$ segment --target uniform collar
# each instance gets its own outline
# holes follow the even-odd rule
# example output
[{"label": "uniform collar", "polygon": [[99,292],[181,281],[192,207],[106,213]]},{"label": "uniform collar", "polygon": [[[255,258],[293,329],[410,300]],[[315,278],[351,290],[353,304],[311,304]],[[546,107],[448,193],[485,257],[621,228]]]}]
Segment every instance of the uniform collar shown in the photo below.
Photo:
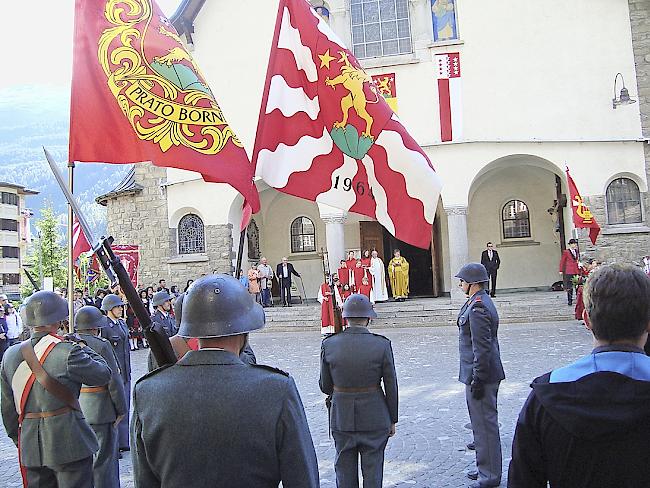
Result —
[{"label": "uniform collar", "polygon": [[236,355],[228,351],[217,349],[212,349],[202,350],[201,349],[194,351],[192,350],[186,353],[177,363],[178,365],[183,366],[210,365],[242,365],[243,363]]},{"label": "uniform collar", "polygon": [[625,352],[640,353],[645,355],[645,351],[637,346],[630,344],[611,344],[597,347],[593,349],[592,354],[595,354],[603,352],[610,352],[614,351]]},{"label": "uniform collar", "polygon": [[344,331],[344,333],[355,334],[360,334],[369,333],[368,327],[364,326],[348,326]]}]

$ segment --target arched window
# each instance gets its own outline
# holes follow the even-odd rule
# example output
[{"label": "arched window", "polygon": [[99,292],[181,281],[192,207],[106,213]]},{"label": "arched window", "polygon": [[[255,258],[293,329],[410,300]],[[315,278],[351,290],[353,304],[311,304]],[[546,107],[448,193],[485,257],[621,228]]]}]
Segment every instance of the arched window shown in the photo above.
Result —
[{"label": "arched window", "polygon": [[409,18],[409,0],[351,0],[351,21],[353,52],[358,59],[412,53],[412,48]]},{"label": "arched window", "polygon": [[187,214],[181,218],[178,227],[178,242],[179,254],[188,254],[205,253],[204,225],[200,217],[194,214]]},{"label": "arched window", "polygon": [[291,253],[308,252],[312,252],[316,250],[315,235],[315,227],[313,222],[307,217],[298,217],[291,224]]},{"label": "arched window", "polygon": [[259,230],[255,220],[251,220],[251,221],[247,229],[248,255],[249,260],[260,260]]},{"label": "arched window", "polygon": [[502,212],[503,235],[504,239],[517,238],[522,238],[531,237],[529,211],[527,206],[523,201],[517,200],[511,200],[504,205]]},{"label": "arched window", "polygon": [[617,178],[610,183],[606,191],[607,214],[608,224],[619,224],[638,223],[642,221],[641,200],[639,188],[637,184],[632,180],[628,178]]}]

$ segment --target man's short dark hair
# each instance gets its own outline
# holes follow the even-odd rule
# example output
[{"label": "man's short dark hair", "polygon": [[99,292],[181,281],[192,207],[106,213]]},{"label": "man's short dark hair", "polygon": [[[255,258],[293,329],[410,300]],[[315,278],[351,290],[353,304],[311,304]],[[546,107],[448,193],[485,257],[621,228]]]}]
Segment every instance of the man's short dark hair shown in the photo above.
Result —
[{"label": "man's short dark hair", "polygon": [[160,279],[159,282],[159,284],[167,280],[163,279]]},{"label": "man's short dark hair", "polygon": [[584,291],[584,299],[585,309],[589,317],[594,335],[597,339],[609,342],[628,339],[638,339],[646,330],[650,322],[650,278],[641,269],[630,266],[612,265],[602,267],[591,274],[586,283]]},{"label": "man's short dark hair", "polygon": [[489,242],[486,243],[486,246],[489,246],[493,244],[490,240]]},{"label": "man's short dark hair", "polygon": [[568,242],[568,244],[578,244],[578,240],[574,238],[571,238]]}]

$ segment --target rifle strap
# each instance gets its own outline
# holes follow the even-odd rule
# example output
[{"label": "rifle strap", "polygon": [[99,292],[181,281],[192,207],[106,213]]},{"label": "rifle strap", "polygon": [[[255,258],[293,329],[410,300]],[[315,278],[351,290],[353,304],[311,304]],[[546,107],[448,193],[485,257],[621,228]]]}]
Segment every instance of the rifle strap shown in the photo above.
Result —
[{"label": "rifle strap", "polygon": [[47,391],[73,409],[79,411],[81,410],[78,399],[74,395],[69,389],[57,380],[51,377],[45,370],[38,359],[30,340],[26,340],[21,344],[20,349],[23,358],[32,372],[34,373],[36,380]]}]

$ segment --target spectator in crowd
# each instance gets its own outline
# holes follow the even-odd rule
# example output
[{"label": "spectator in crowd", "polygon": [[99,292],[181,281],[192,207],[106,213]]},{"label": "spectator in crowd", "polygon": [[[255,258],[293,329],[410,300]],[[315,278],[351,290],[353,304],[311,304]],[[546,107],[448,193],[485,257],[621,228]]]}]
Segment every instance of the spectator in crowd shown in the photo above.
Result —
[{"label": "spectator in crowd", "polygon": [[184,289],[183,293],[186,293],[188,290],[190,286],[194,281],[195,280],[190,279],[188,281],[187,279],[186,285]]},{"label": "spectator in crowd", "polygon": [[247,273],[248,281],[248,288],[250,293],[254,295],[256,303],[261,303],[260,292],[260,276],[258,271],[255,266],[251,266],[251,267]]},{"label": "spectator in crowd", "polygon": [[84,305],[93,306],[95,305],[94,299],[90,296],[88,287],[83,288],[83,294],[82,299],[84,303]]},{"label": "spectator in crowd", "polygon": [[276,275],[278,278],[280,284],[282,305],[284,306],[291,307],[291,296],[292,274],[300,278],[300,274],[296,271],[291,263],[289,263],[287,257],[283,257],[281,263],[277,265]]},{"label": "spectator in crowd", "polygon": [[0,305],[0,362],[4,354],[9,345],[8,342],[8,328],[4,312],[6,310]]},{"label": "spectator in crowd", "polygon": [[17,313],[13,305],[9,301],[4,308],[5,318],[8,331],[7,332],[7,347],[8,347],[18,342],[20,342],[23,331],[23,323],[19,313]]},{"label": "spectator in crowd", "polygon": [[172,297],[176,298],[180,295],[177,285],[172,285],[170,289],[170,295],[172,295]]},{"label": "spectator in crowd", "polygon": [[268,265],[268,261],[266,257],[262,257],[259,264],[257,268],[259,272],[260,282],[261,298],[262,306],[267,307],[272,305],[271,296],[271,289],[272,285],[273,273],[272,267]]},{"label": "spectator in crowd", "polygon": [[601,267],[588,278],[584,291],[585,311],[583,315],[587,327],[593,334],[595,347],[590,354],[569,365],[552,371],[533,380],[530,394],[519,415],[514,436],[508,482],[510,488],[545,488],[549,482],[551,488],[634,487],[648,486],[650,471],[647,454],[650,450],[650,359],[642,351],[650,329],[650,278],[637,267],[615,266]]},{"label": "spectator in crowd", "polygon": [[153,286],[148,286],[147,289],[148,305],[148,309],[151,316],[155,311],[155,307],[153,305],[152,300],[155,293],[154,288]]},{"label": "spectator in crowd", "polygon": [[170,291],[168,287],[167,288],[166,280],[164,279],[160,279],[158,283],[158,287],[157,287],[156,291],[166,291],[169,295]]},{"label": "spectator in crowd", "polygon": [[650,255],[646,255],[641,258],[641,266],[644,272],[649,276],[650,276]]},{"label": "spectator in crowd", "polygon": [[107,291],[105,289],[99,288],[98,288],[95,293],[95,297],[94,306],[100,309],[101,309],[101,306],[103,298],[107,295]]},{"label": "spectator in crowd", "polygon": [[74,291],[73,308],[74,314],[82,307],[83,307],[85,303],[83,299],[83,293],[81,289],[77,288]]},{"label": "spectator in crowd", "polygon": [[8,298],[6,294],[0,294],[0,306],[4,307],[8,302]]},{"label": "spectator in crowd", "polygon": [[240,283],[248,290],[249,285],[249,281],[247,275],[248,274],[244,274],[243,270],[240,270],[238,280],[239,278]]}]

